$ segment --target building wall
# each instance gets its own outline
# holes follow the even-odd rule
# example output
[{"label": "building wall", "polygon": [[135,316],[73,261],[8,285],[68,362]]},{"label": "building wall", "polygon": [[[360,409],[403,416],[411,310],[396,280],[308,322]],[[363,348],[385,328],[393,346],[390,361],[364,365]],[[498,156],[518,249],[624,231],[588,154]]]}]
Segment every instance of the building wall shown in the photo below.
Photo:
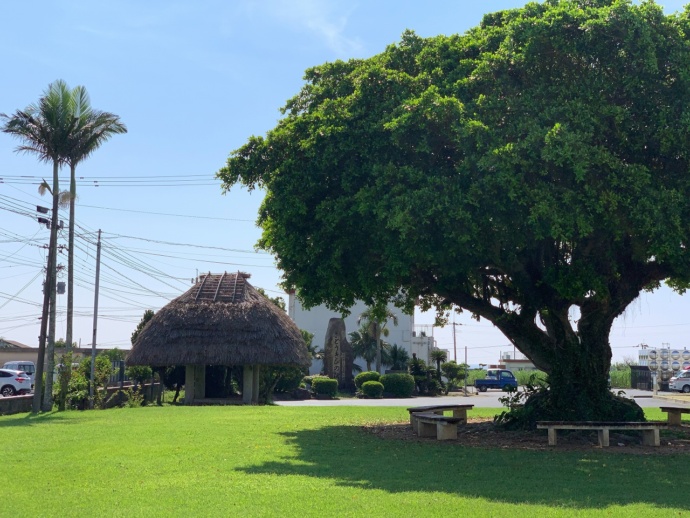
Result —
[{"label": "building wall", "polygon": [[[299,328],[314,334],[313,343],[320,348],[324,348],[328,323],[331,318],[340,318],[342,315],[329,309],[322,305],[306,311],[293,293],[288,295],[288,313]],[[411,343],[414,326],[414,319],[412,315],[407,315],[393,305],[389,305],[389,310],[397,316],[399,325],[395,326],[390,320],[386,326],[389,330],[389,336],[383,339],[392,345],[396,344],[406,349],[411,357],[413,350]],[[367,308],[365,304],[360,302],[351,308],[351,314],[344,319],[347,336],[361,327],[357,322],[358,318]],[[310,369],[310,374],[318,374],[323,366],[321,360],[315,360]],[[364,361],[355,359],[355,362],[365,369]]]}]

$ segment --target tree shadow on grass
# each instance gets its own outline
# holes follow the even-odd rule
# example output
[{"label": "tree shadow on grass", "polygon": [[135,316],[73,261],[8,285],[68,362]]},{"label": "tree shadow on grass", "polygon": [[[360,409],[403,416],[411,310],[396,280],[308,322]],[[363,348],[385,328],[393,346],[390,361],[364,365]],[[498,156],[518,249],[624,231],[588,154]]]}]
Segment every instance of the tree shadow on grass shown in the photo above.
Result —
[{"label": "tree shadow on grass", "polygon": [[504,448],[493,449],[468,447],[450,442],[444,443],[384,440],[367,433],[357,426],[331,426],[280,434],[296,451],[295,456],[238,469],[249,474],[273,474],[306,476],[333,479],[337,485],[362,489],[377,489],[393,493],[410,492],[444,492],[452,495],[486,499],[502,503],[556,506],[576,509],[603,508],[613,505],[641,503],[666,508],[686,508],[690,485],[685,472],[689,455],[638,455],[616,454],[594,449],[590,452],[517,450]]},{"label": "tree shadow on grass", "polygon": [[15,414],[8,416],[0,416],[0,428],[26,427],[49,424],[54,425],[77,424],[83,420],[81,418],[67,417],[64,412],[47,412],[49,413],[34,414],[28,413],[20,417]]}]

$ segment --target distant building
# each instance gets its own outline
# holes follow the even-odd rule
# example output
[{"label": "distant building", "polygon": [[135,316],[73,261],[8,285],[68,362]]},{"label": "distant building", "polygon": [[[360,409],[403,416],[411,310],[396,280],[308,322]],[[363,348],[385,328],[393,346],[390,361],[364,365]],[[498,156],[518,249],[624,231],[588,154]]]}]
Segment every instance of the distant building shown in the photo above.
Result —
[{"label": "distant building", "polygon": [[500,364],[504,366],[503,368],[513,371],[532,370],[537,370],[532,361],[522,354],[515,353],[503,352],[499,361]]},{"label": "distant building", "polygon": [[11,361],[31,361],[35,363],[37,362],[38,354],[38,349],[15,341],[0,338],[0,368],[5,363]]},{"label": "distant building", "polygon": [[[435,346],[434,336],[420,336],[424,333],[414,333],[414,316],[404,314],[401,309],[391,304],[388,309],[397,316],[398,326],[394,325],[391,319],[387,322],[386,327],[389,331],[389,335],[382,338],[392,345],[397,345],[406,349],[412,358],[413,352],[419,358],[429,362],[429,353]],[[329,309],[324,304],[308,310],[304,308],[293,292],[288,297],[288,313],[299,328],[314,334],[313,343],[321,348],[324,344],[329,320],[333,318],[339,318],[343,315]],[[347,335],[360,329],[361,325],[357,322],[360,316],[368,307],[360,301],[350,309],[350,315],[344,319]],[[314,360],[310,369],[311,374],[319,373],[323,363],[319,360]],[[360,367],[365,368],[362,360],[354,359]]]}]

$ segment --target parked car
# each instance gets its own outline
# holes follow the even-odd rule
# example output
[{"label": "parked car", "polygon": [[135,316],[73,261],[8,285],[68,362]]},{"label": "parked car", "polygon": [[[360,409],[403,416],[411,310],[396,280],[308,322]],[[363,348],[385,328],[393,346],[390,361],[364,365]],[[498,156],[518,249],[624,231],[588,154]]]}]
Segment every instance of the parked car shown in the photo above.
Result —
[{"label": "parked car", "polygon": [[484,379],[479,379],[475,380],[475,388],[481,392],[486,392],[489,388],[494,389],[508,390],[510,388],[517,389],[518,386],[517,381],[514,375],[511,371],[503,369],[491,369],[487,371],[487,377]]},{"label": "parked car", "polygon": [[670,378],[669,383],[669,390],[673,391],[677,391],[685,393],[690,393],[690,370],[683,370],[675,376]]},{"label": "parked car", "polygon": [[27,394],[31,393],[32,387],[31,381],[28,375],[22,371],[2,368],[4,369],[0,369],[0,394],[5,397],[17,395]]},{"label": "parked car", "polygon": [[35,381],[35,376],[36,368],[34,362],[30,361],[22,360],[24,361],[11,361],[4,364],[2,368],[5,369],[16,370],[25,372],[31,380],[32,388]]}]

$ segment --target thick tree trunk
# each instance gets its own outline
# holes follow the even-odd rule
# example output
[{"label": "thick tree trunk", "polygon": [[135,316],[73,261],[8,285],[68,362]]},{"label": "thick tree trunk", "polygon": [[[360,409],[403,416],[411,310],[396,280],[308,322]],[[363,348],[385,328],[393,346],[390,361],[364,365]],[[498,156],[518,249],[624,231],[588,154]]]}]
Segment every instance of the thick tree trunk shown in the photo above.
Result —
[{"label": "thick tree trunk", "polygon": [[609,337],[613,316],[601,313],[583,314],[578,323],[577,333],[573,330],[564,311],[559,317],[548,316],[545,320],[547,331],[552,340],[545,340],[539,345],[532,344],[528,356],[538,365],[542,365],[549,377],[549,390],[533,395],[526,403],[525,408],[530,424],[537,420],[610,421],[644,420],[644,414],[638,405],[632,401],[614,396],[610,390],[608,381],[611,362],[611,352]]}]

